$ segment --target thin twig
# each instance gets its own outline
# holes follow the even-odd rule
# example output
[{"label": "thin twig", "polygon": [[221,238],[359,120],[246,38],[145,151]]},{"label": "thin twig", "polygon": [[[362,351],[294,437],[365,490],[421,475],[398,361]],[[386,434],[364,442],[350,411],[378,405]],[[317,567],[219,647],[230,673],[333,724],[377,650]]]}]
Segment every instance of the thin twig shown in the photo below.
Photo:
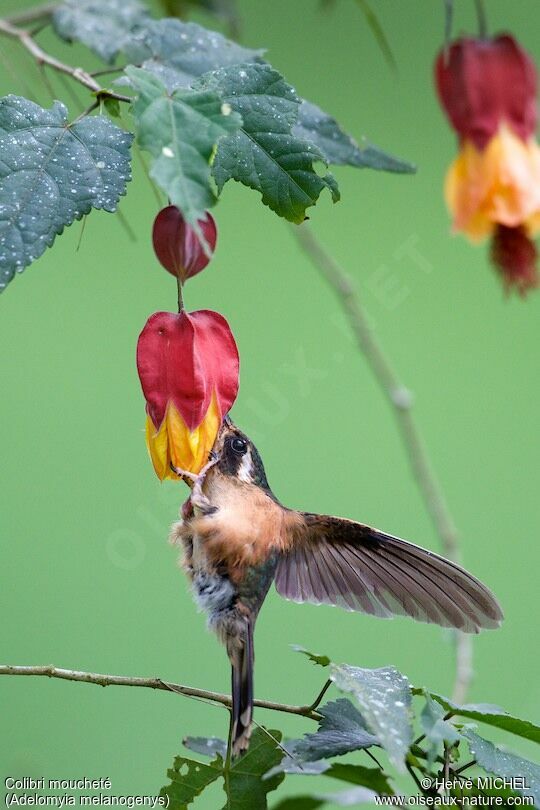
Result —
[{"label": "thin twig", "polygon": [[328,679],[319,693],[315,699],[310,705],[310,708],[315,711],[320,704],[324,696],[333,683],[332,679]]},{"label": "thin twig", "polygon": [[[348,275],[335,259],[323,248],[307,224],[294,227],[293,232],[297,241],[312,263],[328,282],[338,298],[356,338],[358,346],[391,406],[414,476],[430,517],[440,538],[446,556],[458,563],[461,558],[458,533],[438,480],[430,461],[422,436],[412,413],[413,397],[408,388],[401,382],[389,361],[370,325],[366,311]],[[452,699],[462,702],[472,677],[472,645],[469,635],[456,633],[456,672]]]},{"label": "thin twig", "polygon": [[466,770],[476,765],[476,759],[472,759],[472,760],[463,765],[457,769],[453,770],[455,775],[459,775],[461,774]]},{"label": "thin twig", "polygon": [[5,19],[0,19],[0,33],[18,40],[34,58],[39,65],[47,65],[60,73],[66,74],[93,92],[96,96],[113,98],[123,102],[132,103],[132,98],[103,88],[89,73],[78,67],[74,67],[62,62],[46,52],[34,41],[30,32],[13,25]]},{"label": "thin twig", "polygon": [[[186,696],[206,699],[228,707],[232,705],[231,696],[174,683],[167,682],[157,677],[149,678],[113,675],[87,672],[60,668],[52,666],[20,666],[0,665],[0,676],[39,676],[94,684],[101,686],[126,686],[147,688],[177,693]],[[262,700],[254,700],[254,706],[285,713],[299,715],[315,720],[319,720],[321,716],[309,706],[297,706]]]}]

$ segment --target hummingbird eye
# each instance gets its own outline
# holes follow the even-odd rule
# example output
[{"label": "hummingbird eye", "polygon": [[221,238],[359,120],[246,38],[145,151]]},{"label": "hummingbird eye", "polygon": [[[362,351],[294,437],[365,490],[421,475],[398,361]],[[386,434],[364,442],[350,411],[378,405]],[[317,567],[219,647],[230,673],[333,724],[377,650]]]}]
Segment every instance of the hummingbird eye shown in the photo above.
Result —
[{"label": "hummingbird eye", "polygon": [[237,437],[233,437],[230,441],[230,446],[234,453],[241,455],[245,454],[248,446],[246,441],[244,439]]}]

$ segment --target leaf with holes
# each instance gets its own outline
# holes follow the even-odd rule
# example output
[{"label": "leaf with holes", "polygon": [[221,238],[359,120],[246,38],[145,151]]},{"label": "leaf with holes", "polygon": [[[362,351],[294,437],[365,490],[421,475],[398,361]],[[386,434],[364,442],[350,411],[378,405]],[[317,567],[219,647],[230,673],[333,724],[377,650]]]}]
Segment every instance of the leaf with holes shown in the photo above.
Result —
[{"label": "leaf with holes", "polygon": [[360,707],[366,726],[378,739],[381,746],[385,748],[394,766],[403,772],[405,768],[405,758],[412,741],[411,707],[412,697],[408,679],[393,667],[388,667],[377,669],[364,669],[344,664],[338,665],[332,664],[330,676],[340,690],[353,694]]},{"label": "leaf with holes", "polygon": [[300,103],[298,121],[292,132],[299,137],[312,142],[317,146],[324,156],[328,164],[335,165],[347,165],[360,168],[364,167],[396,173],[413,173],[417,170],[413,164],[392,156],[367,142],[361,146],[341,128],[334,118],[310,102],[304,100]]},{"label": "leaf with holes", "polygon": [[51,109],[45,109],[26,99],[11,95],[0,100],[0,290],[4,289],[14,276],[42,254],[65,228],[95,208],[114,212],[131,176],[130,169],[130,148],[132,136],[101,116],[89,116],[68,124],[66,106],[56,101]]},{"label": "leaf with holes", "polygon": [[260,60],[262,52],[245,48],[227,39],[217,32],[210,31],[194,23],[186,23],[176,19],[163,19],[158,21],[150,21],[136,34],[129,38],[124,47],[125,55],[129,61],[138,64],[159,78],[169,92],[190,86],[195,79],[208,72],[221,67]]},{"label": "leaf with holes", "polygon": [[216,198],[211,184],[210,161],[219,140],[239,128],[241,121],[240,116],[223,103],[219,96],[211,90],[191,91],[177,90],[170,95],[158,78],[146,70],[129,66],[126,72],[137,94],[131,109],[135,119],[138,143],[154,157],[149,174],[196,229],[198,220],[205,218],[205,211],[215,203]]},{"label": "leaf with holes", "polygon": [[284,774],[277,774],[263,781],[262,776],[280,762],[283,753],[279,746],[281,739],[281,732],[273,730],[268,732],[261,728],[256,728],[252,735],[248,751],[242,756],[232,762],[224,787],[227,798],[222,810],[267,810],[267,794],[277,788],[284,778]]},{"label": "leaf with holes", "polygon": [[77,41],[86,45],[107,63],[112,63],[129,38],[132,32],[149,21],[149,13],[144,4],[136,0],[65,0],[55,10],[52,18],[55,31],[61,38],[70,42]]},{"label": "leaf with holes", "polygon": [[169,785],[162,788],[159,795],[167,801],[168,810],[185,810],[206,787],[222,775],[223,767],[223,760],[219,756],[209,764],[198,762],[194,760],[179,756],[174,759],[173,767],[167,771],[167,775],[171,781]]},{"label": "leaf with holes", "polygon": [[220,192],[227,181],[234,179],[261,193],[263,202],[279,215],[296,223],[303,222],[307,208],[315,204],[322,190],[328,187],[335,202],[339,199],[337,184],[331,174],[318,175],[314,167],[315,163],[326,164],[325,157],[315,145],[293,134],[292,130],[297,122],[300,100],[295,91],[276,70],[265,64],[245,64],[215,71],[201,78],[193,87],[212,90],[220,95],[222,101],[240,114],[243,122],[239,130],[219,143],[213,166],[213,174]]},{"label": "leaf with holes", "polygon": [[467,739],[471,753],[475,758],[479,766],[489,773],[504,778],[513,780],[512,787],[524,796],[532,796],[536,806],[540,803],[540,766],[530,761],[504,750],[485,740],[470,729],[465,729],[460,733]]}]

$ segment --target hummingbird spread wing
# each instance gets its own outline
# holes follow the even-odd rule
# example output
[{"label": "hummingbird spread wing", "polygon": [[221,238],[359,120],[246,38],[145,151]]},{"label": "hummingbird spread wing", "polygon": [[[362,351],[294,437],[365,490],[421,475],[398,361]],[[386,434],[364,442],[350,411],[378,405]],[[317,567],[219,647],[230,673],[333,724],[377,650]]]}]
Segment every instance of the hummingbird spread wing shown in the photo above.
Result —
[{"label": "hummingbird spread wing", "polygon": [[474,634],[482,628],[496,628],[502,620],[502,612],[493,595],[482,583],[462,568],[432,552],[354,521],[304,512],[305,528],[287,550],[280,554],[275,577],[276,590],[284,597],[295,601],[334,605],[386,618],[395,615],[407,615],[417,620],[454,628]]}]

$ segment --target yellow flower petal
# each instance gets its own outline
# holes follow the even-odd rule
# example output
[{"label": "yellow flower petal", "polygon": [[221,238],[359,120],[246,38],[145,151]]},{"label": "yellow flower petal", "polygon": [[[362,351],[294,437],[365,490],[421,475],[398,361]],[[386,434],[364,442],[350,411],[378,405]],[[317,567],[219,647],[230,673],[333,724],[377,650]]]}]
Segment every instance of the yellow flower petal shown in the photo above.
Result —
[{"label": "yellow flower petal", "polygon": [[465,142],[460,153],[448,171],[445,186],[445,198],[454,219],[454,229],[465,233],[473,242],[491,234],[498,223],[514,228],[524,224],[532,235],[540,227],[540,149],[535,140],[522,141],[506,125],[501,125],[498,132],[483,150],[478,150],[470,140]]},{"label": "yellow flower petal", "polygon": [[148,415],[146,422],[146,440],[149,453],[156,473],[160,480],[169,479],[178,480],[178,476],[171,470],[171,461],[174,466],[193,473],[198,473],[207,461],[219,429],[221,420],[217,399],[214,393],[202,423],[193,431],[189,431],[180,414],[170,401],[167,407],[165,417],[158,431]]}]

